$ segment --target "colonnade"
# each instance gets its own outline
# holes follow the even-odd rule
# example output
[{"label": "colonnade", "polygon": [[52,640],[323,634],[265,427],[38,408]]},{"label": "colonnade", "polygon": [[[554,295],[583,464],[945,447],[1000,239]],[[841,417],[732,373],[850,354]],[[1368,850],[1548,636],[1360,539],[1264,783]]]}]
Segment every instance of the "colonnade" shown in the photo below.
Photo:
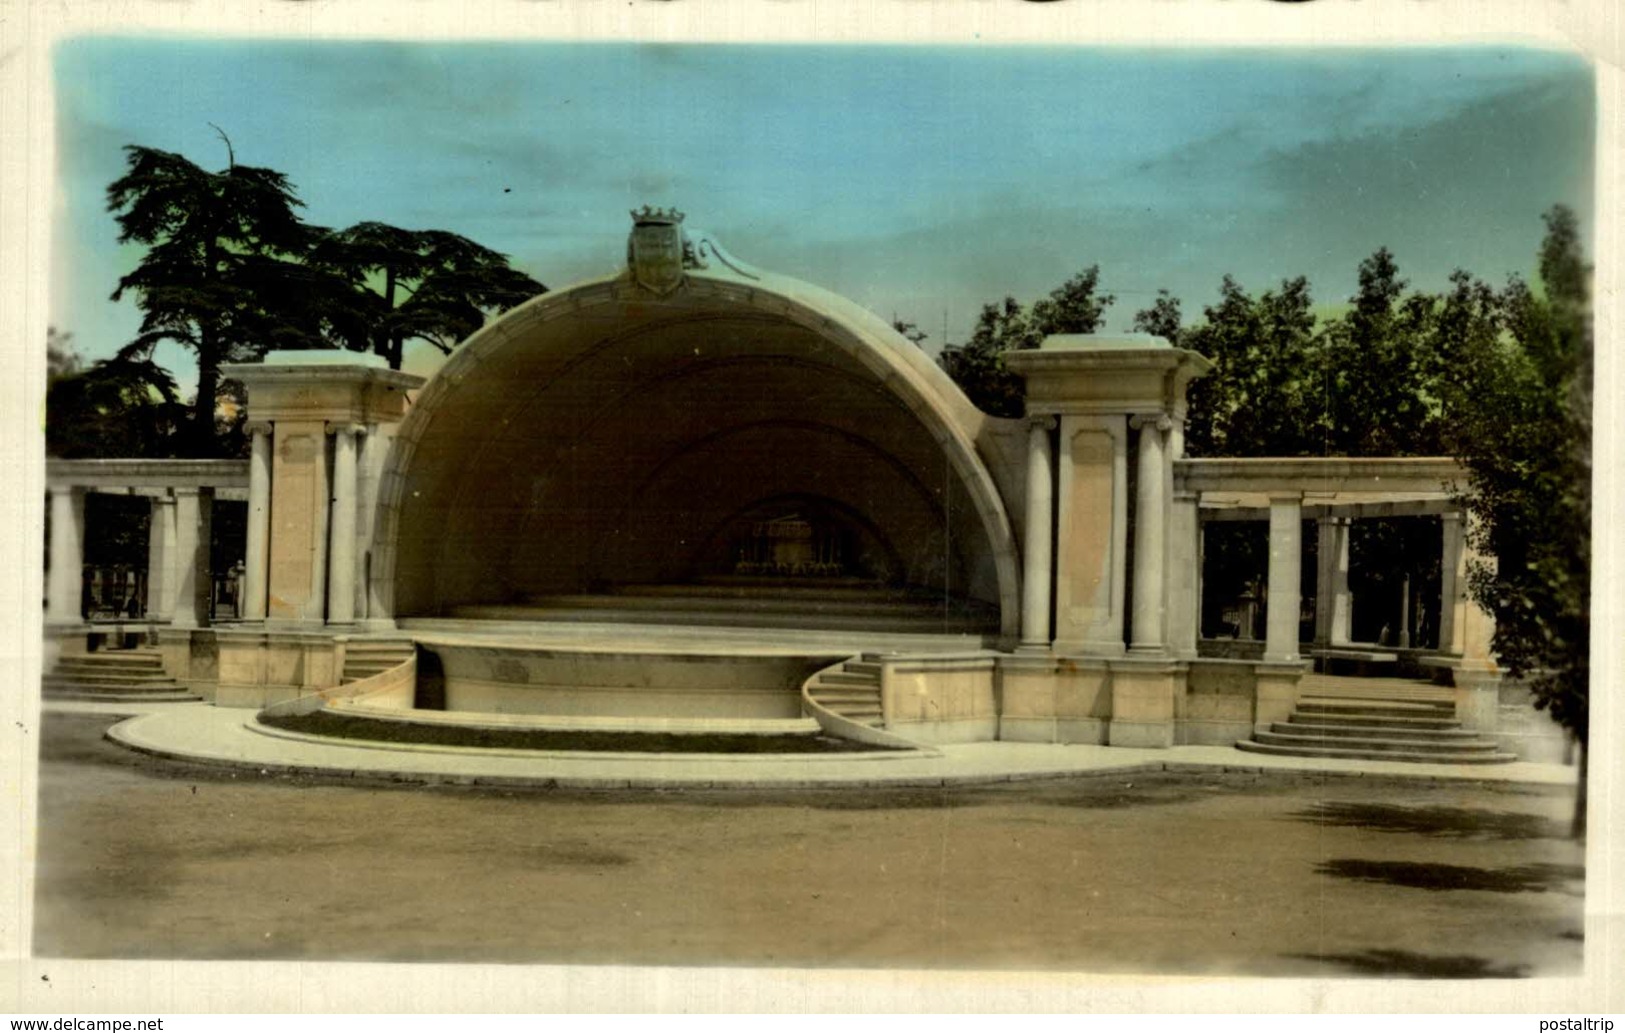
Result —
[{"label": "colonnade", "polygon": [[47,493],[51,516],[49,540],[49,576],[46,588],[46,622],[60,628],[83,624],[82,605],[87,495],[102,492],[147,497],[150,508],[147,551],[147,594],[144,620],[184,628],[208,626],[213,585],[210,562],[213,513],[217,492],[237,492],[242,486],[241,463],[228,460],[50,460],[47,465]]}]

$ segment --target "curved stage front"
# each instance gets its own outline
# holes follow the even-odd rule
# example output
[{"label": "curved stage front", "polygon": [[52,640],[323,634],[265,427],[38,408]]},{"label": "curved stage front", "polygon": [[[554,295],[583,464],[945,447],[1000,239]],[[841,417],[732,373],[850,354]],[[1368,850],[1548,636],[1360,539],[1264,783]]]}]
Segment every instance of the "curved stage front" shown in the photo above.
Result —
[{"label": "curved stage front", "polygon": [[651,610],[636,610],[630,620],[613,609],[582,608],[560,618],[548,607],[491,607],[481,616],[402,619],[399,630],[418,644],[417,704],[421,709],[562,717],[761,719],[802,718],[801,686],[819,670],[859,654],[876,652],[949,653],[985,648],[995,636],[971,632],[895,631],[747,626],[739,623],[681,623],[652,620]]}]

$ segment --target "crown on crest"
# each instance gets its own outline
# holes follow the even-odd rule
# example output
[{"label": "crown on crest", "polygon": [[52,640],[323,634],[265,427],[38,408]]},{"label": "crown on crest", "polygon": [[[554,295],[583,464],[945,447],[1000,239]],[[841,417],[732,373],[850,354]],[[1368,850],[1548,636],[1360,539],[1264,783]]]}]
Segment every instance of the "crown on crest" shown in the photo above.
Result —
[{"label": "crown on crest", "polygon": [[645,205],[640,209],[630,211],[633,220],[637,225],[654,224],[676,225],[682,223],[685,214],[674,207],[670,208],[664,208]]}]

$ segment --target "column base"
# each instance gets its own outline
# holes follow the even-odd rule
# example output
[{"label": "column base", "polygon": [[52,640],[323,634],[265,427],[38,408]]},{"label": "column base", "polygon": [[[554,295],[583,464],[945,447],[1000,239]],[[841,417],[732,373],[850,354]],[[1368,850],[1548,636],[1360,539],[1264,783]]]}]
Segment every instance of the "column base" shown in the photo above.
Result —
[{"label": "column base", "polygon": [[1067,640],[1057,639],[1052,645],[1052,651],[1057,654],[1072,656],[1118,658],[1125,656],[1127,652],[1125,645],[1119,640]]}]

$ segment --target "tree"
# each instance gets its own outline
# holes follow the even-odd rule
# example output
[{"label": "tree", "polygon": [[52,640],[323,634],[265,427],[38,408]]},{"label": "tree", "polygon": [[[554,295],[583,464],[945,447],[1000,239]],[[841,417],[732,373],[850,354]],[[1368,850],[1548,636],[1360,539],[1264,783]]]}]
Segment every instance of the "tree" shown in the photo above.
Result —
[{"label": "tree", "polygon": [[1219,303],[1204,310],[1205,323],[1181,332],[1181,345],[1202,353],[1215,363],[1210,374],[1194,382],[1189,392],[1189,415],[1186,438],[1187,450],[1191,455],[1274,456],[1320,454],[1316,400],[1317,341],[1310,293],[1305,277],[1282,281],[1279,288],[1254,299],[1229,275],[1221,283]]},{"label": "tree", "polygon": [[1033,305],[1031,313],[1031,325],[1039,339],[1052,334],[1087,334],[1095,332],[1102,323],[1105,309],[1116,300],[1113,295],[1097,294],[1099,275],[1099,265],[1092,265],[1071,278]]},{"label": "tree", "polygon": [[67,458],[167,457],[173,455],[176,429],[184,418],[186,408],[177,401],[173,378],[153,361],[116,357],[84,367],[70,344],[72,335],[49,329],[47,339],[46,451],[49,456]]},{"label": "tree", "polygon": [[1024,392],[1021,379],[1004,368],[1001,352],[1037,348],[1046,336],[1053,334],[1084,334],[1096,332],[1102,322],[1104,310],[1116,300],[1110,295],[1098,294],[1099,266],[1092,266],[1075,275],[1027,310],[1014,298],[1008,296],[999,304],[984,304],[970,340],[962,345],[946,345],[938,362],[978,408],[993,415],[1009,417],[1022,416]]},{"label": "tree", "polygon": [[301,204],[286,176],[271,169],[237,165],[231,155],[226,170],[209,173],[180,155],[141,146],[127,146],[127,173],[107,187],[108,209],[116,214],[120,243],[144,244],[148,251],[134,270],[120,279],[112,299],[133,292],[144,315],[138,336],[119,351],[119,360],[151,362],[153,347],[165,339],[191,349],[198,359],[199,381],[183,451],[193,455],[215,454],[215,409],[221,363],[258,357],[271,346],[320,346],[325,344],[317,316],[322,292],[311,290],[311,278],[300,263],[313,241],[313,232],[295,214]]},{"label": "tree", "polygon": [[1022,306],[1012,297],[1006,297],[1000,305],[984,304],[971,339],[964,344],[945,346],[939,360],[941,366],[977,407],[993,415],[1008,417],[1022,416],[1024,393],[1021,378],[1006,370],[1001,355],[1003,351],[1036,348],[1043,337],[1032,326]]},{"label": "tree", "polygon": [[914,322],[901,320],[894,317],[891,322],[892,328],[915,345],[923,349],[923,342],[928,339],[929,335],[918,327]]},{"label": "tree", "polygon": [[1392,253],[1383,247],[1359,265],[1359,287],[1348,313],[1329,328],[1325,341],[1324,388],[1325,451],[1332,455],[1436,455],[1443,449],[1436,417],[1423,376],[1431,366],[1425,354],[1428,332],[1436,312],[1435,298],[1421,293],[1403,298],[1405,286]]},{"label": "tree", "polygon": [[1528,678],[1536,703],[1576,737],[1581,749],[1581,790],[1574,821],[1576,835],[1584,833],[1589,714],[1592,337],[1589,276],[1574,212],[1560,205],[1548,212],[1538,268],[1543,296],[1515,278],[1500,295],[1506,334],[1491,348],[1479,332],[1463,339],[1462,346],[1480,349],[1477,361],[1449,386],[1444,400],[1454,449],[1469,472],[1462,500],[1473,518],[1472,543],[1496,562],[1476,564],[1468,573],[1472,597],[1496,617],[1494,651],[1512,677]]},{"label": "tree", "polygon": [[1151,306],[1136,312],[1132,326],[1136,332],[1149,333],[1162,337],[1175,346],[1180,346],[1183,331],[1180,300],[1164,289],[1158,291],[1157,297]]},{"label": "tree", "polygon": [[313,266],[339,276],[351,287],[344,317],[329,320],[344,345],[383,356],[394,370],[402,366],[405,342],[420,339],[449,354],[455,345],[484,324],[487,313],[503,311],[547,290],[544,285],[510,266],[505,256],[456,234],[440,230],[410,231],[379,222],[365,222],[323,236],[313,252]]}]

